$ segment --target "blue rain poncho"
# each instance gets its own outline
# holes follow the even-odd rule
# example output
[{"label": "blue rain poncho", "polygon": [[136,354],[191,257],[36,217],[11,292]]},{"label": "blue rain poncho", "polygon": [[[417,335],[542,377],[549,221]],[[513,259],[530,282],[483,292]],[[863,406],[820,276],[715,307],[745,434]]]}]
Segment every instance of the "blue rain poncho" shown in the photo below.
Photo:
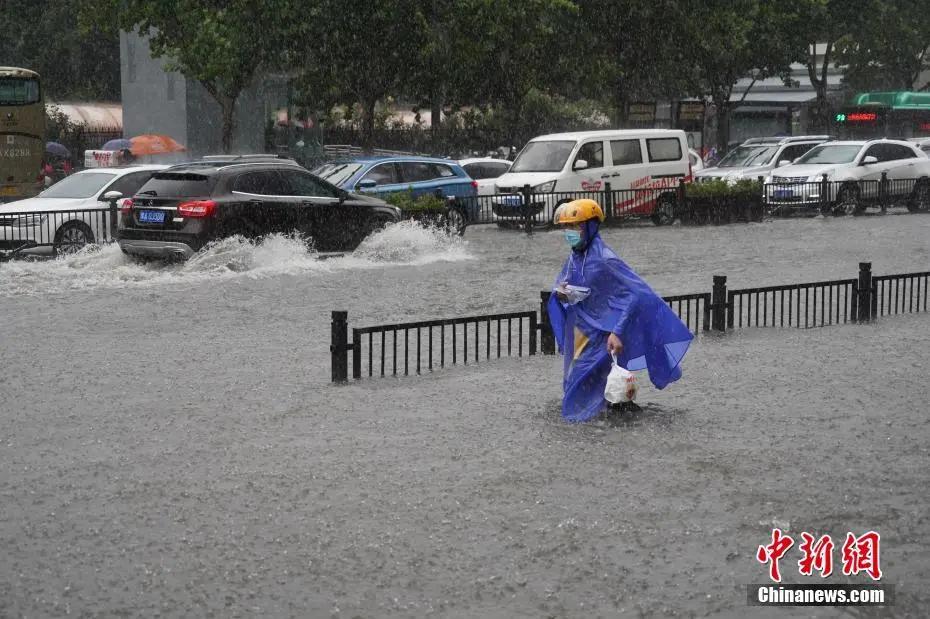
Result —
[{"label": "blue rain poncho", "polygon": [[624,349],[616,361],[629,371],[647,369],[652,382],[659,390],[682,377],[680,363],[694,337],[687,327],[659,296],[599,238],[596,221],[585,222],[585,246],[579,250],[573,250],[555,282],[556,288],[561,282],[591,288],[591,295],[573,306],[559,301],[553,291],[548,304],[549,317],[559,350],[564,356],[564,393],[561,416],[569,422],[584,422],[596,416],[606,407],[604,391],[613,360],[605,347],[610,332],[620,337]]}]

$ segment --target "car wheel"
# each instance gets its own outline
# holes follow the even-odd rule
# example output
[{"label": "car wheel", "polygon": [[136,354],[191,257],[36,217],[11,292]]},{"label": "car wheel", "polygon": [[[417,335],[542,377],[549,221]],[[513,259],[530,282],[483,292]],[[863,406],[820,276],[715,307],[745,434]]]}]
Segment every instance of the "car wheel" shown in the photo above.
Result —
[{"label": "car wheel", "polygon": [[667,194],[659,197],[658,202],[651,218],[655,225],[660,226],[671,225],[675,219],[675,200]]},{"label": "car wheel", "polygon": [[930,212],[930,181],[923,179],[917,183],[907,203],[907,207],[910,212]]},{"label": "car wheel", "polygon": [[443,216],[444,224],[446,228],[450,233],[454,233],[460,236],[464,236],[467,225],[467,218],[464,212],[458,208],[449,208]]},{"label": "car wheel", "polygon": [[56,234],[53,247],[56,254],[63,255],[70,255],[76,253],[88,245],[94,243],[94,237],[90,228],[82,222],[69,222],[60,227]]},{"label": "car wheel", "polygon": [[847,185],[840,188],[833,209],[833,215],[838,216],[860,214],[866,209],[861,205],[859,191],[857,187],[851,185]]}]

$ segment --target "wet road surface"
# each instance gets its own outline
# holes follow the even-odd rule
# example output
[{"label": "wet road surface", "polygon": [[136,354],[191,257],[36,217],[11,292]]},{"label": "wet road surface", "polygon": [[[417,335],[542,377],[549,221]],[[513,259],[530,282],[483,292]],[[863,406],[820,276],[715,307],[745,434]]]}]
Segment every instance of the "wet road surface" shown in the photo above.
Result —
[{"label": "wet road surface", "polygon": [[[274,238],[257,248],[230,240],[184,266],[133,265],[112,248],[60,261],[0,264],[0,315],[3,319],[0,424],[0,616],[487,616],[843,616],[833,608],[748,609],[745,584],[765,582],[766,570],[753,557],[774,526],[834,536],[874,529],[882,534],[883,581],[897,586],[897,606],[873,616],[924,617],[930,604],[927,513],[930,317],[924,314],[885,318],[876,324],[804,330],[760,329],[700,337],[685,360],[683,380],[662,392],[643,386],[643,412],[615,421],[569,427],[559,420],[559,360],[549,357],[495,361],[418,378],[366,380],[343,387],[328,384],[329,311],[347,309],[353,325],[534,308],[566,253],[558,233],[518,234],[483,228],[451,240],[407,226],[374,238],[353,255],[319,262],[288,238]],[[604,238],[663,294],[709,291],[711,274],[727,274],[734,287],[853,277],[859,260],[871,260],[876,274],[925,270],[930,262],[930,217],[888,215],[880,218],[816,219],[704,228],[631,227],[607,231]],[[794,550],[781,562],[786,582],[811,582],[797,574]]]}]

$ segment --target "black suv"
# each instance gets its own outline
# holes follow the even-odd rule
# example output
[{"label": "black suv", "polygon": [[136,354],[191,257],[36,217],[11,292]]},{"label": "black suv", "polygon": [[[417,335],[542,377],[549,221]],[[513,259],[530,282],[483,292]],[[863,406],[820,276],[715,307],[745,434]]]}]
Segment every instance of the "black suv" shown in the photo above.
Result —
[{"label": "black suv", "polygon": [[270,233],[298,233],[311,240],[318,251],[352,251],[367,235],[401,219],[401,211],[379,199],[348,193],[315,176],[290,159],[244,158],[206,158],[201,161],[177,165],[157,173],[121,208],[117,238],[123,252],[134,256],[187,259],[211,241],[235,235],[254,239]]}]

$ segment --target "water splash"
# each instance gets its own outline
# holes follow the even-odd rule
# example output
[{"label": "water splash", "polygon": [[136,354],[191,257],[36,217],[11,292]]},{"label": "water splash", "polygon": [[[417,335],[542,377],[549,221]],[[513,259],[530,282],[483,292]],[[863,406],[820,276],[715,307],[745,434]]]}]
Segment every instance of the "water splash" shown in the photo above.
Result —
[{"label": "water splash", "polygon": [[50,260],[16,260],[0,264],[0,296],[9,296],[58,293],[102,287],[142,287],[177,284],[197,284],[209,280],[237,278],[259,278],[298,274],[322,275],[348,269],[369,269],[468,260],[472,258],[463,239],[411,222],[401,222],[370,236],[355,252],[335,257],[323,256],[312,249],[304,239],[296,235],[272,234],[254,242],[237,236],[215,241],[184,263],[147,262],[140,263],[123,254],[118,246],[89,247],[73,255]]}]

